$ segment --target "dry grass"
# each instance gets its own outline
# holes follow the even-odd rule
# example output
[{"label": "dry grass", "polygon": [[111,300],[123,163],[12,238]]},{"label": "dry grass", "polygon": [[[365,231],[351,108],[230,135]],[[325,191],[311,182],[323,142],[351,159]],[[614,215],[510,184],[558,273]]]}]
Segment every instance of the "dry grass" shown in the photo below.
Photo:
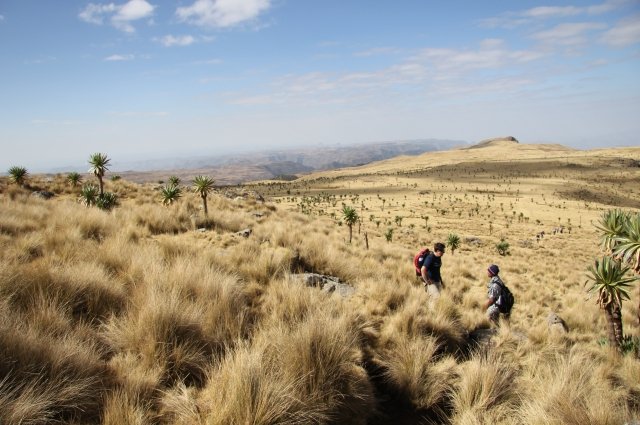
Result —
[{"label": "dry grass", "polygon": [[[603,314],[585,291],[585,269],[599,253],[598,236],[590,222],[613,205],[635,208],[640,169],[624,165],[640,156],[637,149],[586,152],[544,147],[507,145],[400,160],[308,177],[294,183],[252,186],[270,198],[265,202],[211,196],[208,218],[203,216],[201,200],[189,192],[175,206],[163,207],[155,187],[108,180],[108,189],[119,194],[121,205],[111,212],[81,206],[62,175],[48,179],[31,176],[29,190],[0,179],[0,423],[211,424],[350,424],[417,423],[492,424],[617,424],[640,419],[640,363],[630,355],[616,356],[598,342],[606,335]],[[476,345],[468,335],[491,327],[480,307],[486,296],[486,267],[498,262],[502,277],[517,297],[513,316],[487,344]],[[444,293],[432,303],[413,274],[411,260],[418,247],[445,240],[449,232],[460,235],[463,245],[443,258]],[[302,285],[295,273],[314,272],[338,277],[356,290],[346,298]],[[349,245],[347,227],[338,225],[342,203],[355,206],[364,221]],[[623,310],[625,333],[638,337],[640,329],[634,320],[639,294],[636,288]],[[567,322],[568,333],[550,332],[546,318],[553,310]],[[503,236],[510,244],[510,255],[500,257],[494,246]],[[36,188],[56,193],[48,202],[30,195]],[[551,230],[561,224],[572,233],[553,234]],[[393,229],[393,241],[384,240],[386,229]],[[246,238],[236,233],[247,228],[253,232]],[[544,229],[546,236],[538,241],[535,235]],[[494,157],[519,159],[495,162]]]}]

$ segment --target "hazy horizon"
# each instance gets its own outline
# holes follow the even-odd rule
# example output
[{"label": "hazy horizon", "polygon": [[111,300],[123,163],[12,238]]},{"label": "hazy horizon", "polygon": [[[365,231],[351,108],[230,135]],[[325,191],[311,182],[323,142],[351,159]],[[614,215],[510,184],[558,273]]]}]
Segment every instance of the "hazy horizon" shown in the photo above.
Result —
[{"label": "hazy horizon", "polygon": [[500,1],[435,3],[412,0],[393,2],[319,2],[280,0],[186,0],[181,2],[132,0],[114,2],[25,0],[0,3],[0,64],[2,68],[0,114],[0,173],[17,164],[34,171],[85,164],[92,152],[105,152],[116,162],[201,155],[208,156],[274,149],[424,139],[459,140],[475,143],[488,138],[511,135],[526,143],[555,143],[579,149],[639,145],[640,121],[640,4],[639,0],[571,1],[505,3]]}]

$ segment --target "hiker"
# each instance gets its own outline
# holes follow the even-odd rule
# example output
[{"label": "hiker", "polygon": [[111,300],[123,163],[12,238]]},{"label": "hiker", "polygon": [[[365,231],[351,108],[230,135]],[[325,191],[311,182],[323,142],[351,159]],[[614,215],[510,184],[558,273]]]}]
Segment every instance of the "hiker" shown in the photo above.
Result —
[{"label": "hiker", "polygon": [[500,314],[507,320],[509,319],[511,307],[513,303],[513,297],[511,293],[499,276],[500,271],[498,265],[492,264],[487,268],[487,274],[490,279],[488,285],[488,298],[484,305],[487,316],[492,323],[498,326]]},{"label": "hiker", "polygon": [[434,300],[439,298],[441,290],[444,288],[440,272],[442,262],[441,259],[445,252],[445,245],[439,242],[434,244],[434,250],[427,255],[421,268],[421,276],[425,286],[425,290]]}]

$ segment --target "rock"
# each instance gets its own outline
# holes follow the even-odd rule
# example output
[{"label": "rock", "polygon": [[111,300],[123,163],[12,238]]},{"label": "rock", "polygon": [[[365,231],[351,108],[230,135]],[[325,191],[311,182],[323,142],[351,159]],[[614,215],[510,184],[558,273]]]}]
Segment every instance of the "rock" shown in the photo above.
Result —
[{"label": "rock", "polygon": [[199,228],[195,231],[202,233],[206,232],[208,230],[205,228]]},{"label": "rock", "polygon": [[251,235],[252,231],[252,230],[248,228],[246,229],[245,229],[236,233],[236,235],[241,236],[247,238]]},{"label": "rock", "polygon": [[243,191],[230,189],[224,192],[224,196],[228,198],[233,199],[237,201],[245,200],[251,198],[263,203],[264,203],[264,197],[256,191]]},{"label": "rock", "polygon": [[547,319],[548,326],[550,332],[557,333],[565,334],[568,332],[568,328],[564,320],[554,312],[551,312]]},{"label": "rock", "polygon": [[262,218],[264,215],[264,213],[260,212],[256,212],[252,214],[254,215],[253,216],[257,217],[258,218]]},{"label": "rock", "polygon": [[473,236],[469,237],[467,237],[465,238],[465,242],[470,245],[479,246],[483,245],[482,244],[482,240],[480,238]]},{"label": "rock", "polygon": [[331,293],[336,292],[343,297],[347,297],[355,293],[355,288],[347,283],[341,282],[338,277],[324,275],[316,273],[304,273],[300,274],[294,274],[290,276],[295,280],[302,281],[306,286],[315,287],[319,287],[324,292]]},{"label": "rock", "polygon": [[323,285],[322,290],[324,292],[330,293],[337,292],[340,296],[345,297],[351,296],[355,292],[355,288],[350,285],[344,283],[332,282],[328,282]]},{"label": "rock", "polygon": [[32,196],[47,200],[55,196],[55,194],[54,193],[49,191],[42,190],[40,191],[34,191],[32,194]]}]

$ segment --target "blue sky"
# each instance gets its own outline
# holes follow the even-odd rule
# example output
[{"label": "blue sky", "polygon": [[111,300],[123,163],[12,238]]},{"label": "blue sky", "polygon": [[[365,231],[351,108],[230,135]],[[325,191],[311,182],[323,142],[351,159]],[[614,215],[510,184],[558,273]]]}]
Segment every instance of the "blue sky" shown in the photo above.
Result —
[{"label": "blue sky", "polygon": [[35,170],[51,167],[83,166],[91,152],[106,152],[115,162],[144,158],[208,155],[273,148],[431,138],[477,141],[491,137],[513,135],[523,142],[550,142],[579,147],[640,146],[640,0],[574,1],[550,2],[516,1],[206,0],[157,0],[101,1],[1,0],[0,5],[0,172],[16,164]]}]

